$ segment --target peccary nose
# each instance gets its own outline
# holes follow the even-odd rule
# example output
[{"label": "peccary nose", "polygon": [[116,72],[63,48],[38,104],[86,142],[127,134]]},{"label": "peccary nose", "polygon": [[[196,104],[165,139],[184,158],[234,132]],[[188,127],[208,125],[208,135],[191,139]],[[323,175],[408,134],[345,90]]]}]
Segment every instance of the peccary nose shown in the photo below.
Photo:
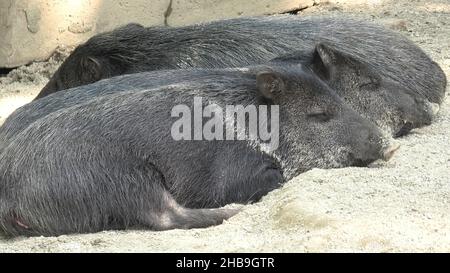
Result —
[{"label": "peccary nose", "polygon": [[382,158],[384,161],[388,161],[392,158],[394,154],[400,147],[400,145],[396,143],[392,144],[383,151],[383,155]]},{"label": "peccary nose", "polygon": [[440,105],[436,103],[430,103],[431,113],[432,111],[433,116],[435,116],[439,113],[440,109]]}]

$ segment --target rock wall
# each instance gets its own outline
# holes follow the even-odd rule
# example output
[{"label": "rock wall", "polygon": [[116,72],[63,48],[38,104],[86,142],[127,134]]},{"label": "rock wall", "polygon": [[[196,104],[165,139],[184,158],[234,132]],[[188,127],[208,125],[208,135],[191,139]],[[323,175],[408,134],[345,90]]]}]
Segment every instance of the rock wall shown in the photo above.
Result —
[{"label": "rock wall", "polygon": [[110,30],[116,27],[130,22],[134,22],[149,26],[162,25],[177,26],[218,19],[286,12],[305,8],[314,4],[314,0],[174,0],[0,0],[0,67],[15,67],[33,62],[47,59],[58,46],[69,46],[79,44],[97,33]]}]

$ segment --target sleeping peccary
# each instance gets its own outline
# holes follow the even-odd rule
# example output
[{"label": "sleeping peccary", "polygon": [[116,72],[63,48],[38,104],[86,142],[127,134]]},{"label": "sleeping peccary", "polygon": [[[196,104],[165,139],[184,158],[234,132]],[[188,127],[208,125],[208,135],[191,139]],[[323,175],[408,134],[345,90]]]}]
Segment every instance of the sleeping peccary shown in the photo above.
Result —
[{"label": "sleeping peccary", "polygon": [[[326,168],[349,166],[364,166],[377,159],[389,159],[396,148],[386,142],[378,128],[352,110],[321,80],[310,69],[298,64],[257,66],[247,69],[185,70],[184,81],[176,80],[182,77],[173,70],[165,74],[169,78],[173,72],[174,81],[148,88],[139,88],[140,84],[157,79],[154,75],[162,72],[148,72],[117,77],[42,98],[41,103],[50,105],[61,96],[65,96],[64,102],[77,99],[77,91],[105,90],[101,95],[51,112],[37,118],[15,135],[0,152],[0,228],[8,235],[54,235],[91,232],[112,229],[141,228],[160,230],[179,228],[199,228],[218,224],[235,214],[235,210],[218,207],[233,203],[246,203],[258,200],[264,195],[299,173],[315,167]],[[222,115],[216,110],[239,105],[267,111],[256,111],[259,131],[266,126],[271,138],[255,137],[244,128],[244,134],[228,115]],[[211,127],[217,135],[212,139],[189,140],[190,136],[198,134],[195,104],[199,99],[205,110],[200,120],[201,127],[206,128],[214,116],[236,130],[242,138],[220,140],[220,122]],[[180,120],[181,112],[194,108],[194,117],[186,122],[195,130],[182,130],[183,139],[174,133],[174,127]],[[21,125],[19,119],[7,119],[1,130]],[[255,124],[250,111],[243,116],[249,127]],[[123,89],[128,85],[128,91],[114,92],[114,88]],[[21,108],[33,107],[32,103]]]},{"label": "sleeping peccary", "polygon": [[[282,55],[298,51],[303,52],[304,60],[314,60],[316,43],[326,43],[330,49],[352,58],[378,74],[378,78],[389,81],[407,91],[403,96],[408,101],[416,101],[421,108],[410,110],[407,105],[400,105],[396,108],[411,112],[416,112],[418,116],[409,116],[407,120],[402,120],[403,126],[388,129],[393,136],[401,136],[410,130],[430,123],[435,111],[444,98],[446,79],[440,67],[412,42],[401,35],[374,24],[347,18],[323,17],[305,17],[286,15],[233,19],[177,28],[161,27],[145,28],[136,24],[131,24],[107,33],[100,34],[93,37],[74,51],[61,66],[37,97],[41,98],[51,93],[118,75],[153,70],[196,67],[209,68],[239,67],[251,64],[259,64]],[[344,79],[358,79],[358,69],[349,69],[354,73],[348,76],[339,62],[333,68],[336,73],[329,73],[330,78],[322,78],[339,92],[341,88],[354,94],[357,89],[350,81],[338,81],[342,75]],[[379,102],[366,99],[366,104],[376,104]],[[364,78],[357,81],[365,86]],[[376,82],[369,87],[376,87]]]}]

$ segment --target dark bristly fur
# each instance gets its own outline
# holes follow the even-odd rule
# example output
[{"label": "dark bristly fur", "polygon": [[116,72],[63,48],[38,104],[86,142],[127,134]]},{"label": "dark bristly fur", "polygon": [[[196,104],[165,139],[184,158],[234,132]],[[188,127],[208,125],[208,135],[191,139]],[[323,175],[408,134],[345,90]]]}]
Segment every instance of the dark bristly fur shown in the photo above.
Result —
[{"label": "dark bristly fur", "polygon": [[[237,211],[218,207],[231,203],[245,203],[259,200],[264,195],[299,173],[314,167],[328,168],[354,165],[362,166],[382,157],[385,144],[380,132],[375,126],[346,106],[337,95],[310,70],[300,65],[254,67],[250,69],[200,70],[184,71],[184,76],[171,71],[149,72],[100,81],[92,85],[76,88],[69,92],[59,92],[23,107],[30,115],[34,114],[36,102],[50,107],[64,103],[66,107],[58,107],[31,122],[0,150],[0,227],[7,235],[54,235],[91,232],[112,229],[143,228],[156,230],[204,227],[219,224]],[[170,134],[171,125],[176,119],[169,116],[173,106],[181,104],[192,106],[194,96],[201,96],[204,104],[215,103],[223,108],[227,105],[280,105],[280,147],[272,153],[259,141],[174,141]],[[22,124],[20,119],[8,119],[1,131]],[[96,92],[97,97],[78,101],[81,92]],[[160,84],[162,73],[175,81]],[[318,115],[318,107],[325,111]],[[78,102],[70,105],[71,99]]]}]

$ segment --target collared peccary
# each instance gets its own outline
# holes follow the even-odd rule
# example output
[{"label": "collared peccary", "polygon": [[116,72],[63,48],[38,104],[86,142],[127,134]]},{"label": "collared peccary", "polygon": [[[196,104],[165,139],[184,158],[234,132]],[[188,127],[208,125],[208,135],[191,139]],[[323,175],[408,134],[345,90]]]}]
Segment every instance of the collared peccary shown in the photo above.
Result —
[{"label": "collared peccary", "polygon": [[[379,129],[345,105],[337,95],[310,70],[300,65],[256,66],[250,69],[199,70],[194,73],[204,73],[203,78],[191,73],[191,80],[158,86],[150,89],[133,90],[131,79],[152,79],[152,72],[121,76],[120,80],[124,86],[128,81],[130,91],[104,94],[93,99],[54,111],[36,120],[15,136],[0,152],[0,226],[7,235],[53,235],[89,232],[111,229],[142,228],[157,230],[205,227],[218,224],[234,214],[234,210],[217,208],[230,203],[245,203],[258,200],[265,194],[301,172],[316,167],[324,168],[367,164],[379,158],[388,159],[395,150],[384,141]],[[279,149],[267,150],[264,141],[247,137],[241,140],[174,140],[172,129],[178,118],[173,116],[173,110],[181,104],[191,110],[196,97],[201,97],[204,106],[211,105],[224,109],[229,105],[278,107],[278,112],[257,113],[259,122],[263,119],[273,129],[278,125]],[[114,79],[108,79],[92,85],[96,89],[113,89]],[[65,91],[41,99],[49,104],[60,96],[66,96]],[[12,127],[10,123],[21,123],[14,119],[8,119],[4,125]],[[208,119],[203,118],[200,124],[205,125]],[[231,120],[222,117],[226,124]]]},{"label": "collared peccary", "polygon": [[[440,104],[444,97],[446,82],[445,75],[439,66],[433,61],[419,48],[403,36],[385,28],[369,23],[347,18],[323,17],[305,17],[284,15],[233,19],[177,28],[159,27],[145,28],[135,23],[113,31],[95,36],[75,50],[62,65],[37,97],[40,98],[56,91],[94,82],[100,79],[133,72],[164,69],[198,67],[210,68],[223,67],[237,67],[253,64],[259,64],[281,55],[298,51],[306,52],[306,56],[313,57],[316,43],[326,43],[340,52],[364,63],[381,78],[398,85],[404,90],[408,90],[407,100],[416,100],[425,105],[423,109],[404,109],[410,112],[418,112],[419,117],[414,116],[409,120],[402,121],[405,125],[392,133],[400,136],[412,128],[424,125],[420,120],[429,115],[430,103]],[[337,85],[344,85],[345,90],[349,90],[348,81]]]}]

